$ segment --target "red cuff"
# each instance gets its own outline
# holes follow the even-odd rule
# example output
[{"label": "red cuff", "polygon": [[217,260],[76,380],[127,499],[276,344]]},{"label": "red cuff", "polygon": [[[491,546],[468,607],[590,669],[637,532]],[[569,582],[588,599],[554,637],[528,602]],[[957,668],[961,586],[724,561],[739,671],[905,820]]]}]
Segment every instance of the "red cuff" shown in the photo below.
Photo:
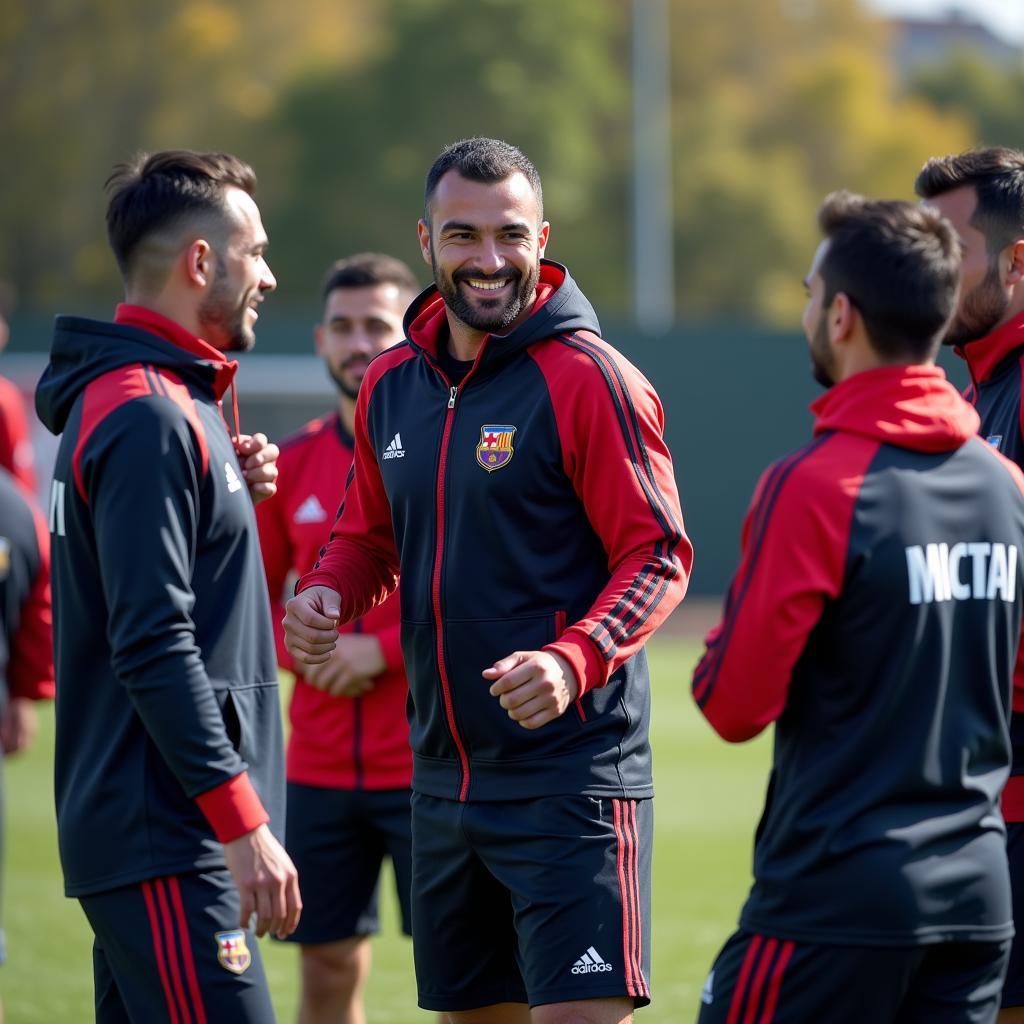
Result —
[{"label": "red cuff", "polygon": [[555,643],[545,646],[544,650],[560,656],[570,664],[576,676],[579,687],[577,699],[590,690],[604,686],[607,681],[607,664],[591,641],[577,633],[570,631],[563,634]]},{"label": "red cuff", "polygon": [[389,672],[404,671],[404,663],[401,642],[401,630],[399,624],[384,629],[376,634],[385,664],[385,671]]},{"label": "red cuff", "polygon": [[212,827],[217,838],[222,843],[226,843],[245,835],[270,820],[245,771],[226,782],[197,796],[195,800]]},{"label": "red cuff", "polygon": [[1002,794],[1002,811],[1005,822],[1024,822],[1024,776],[1010,776]]}]

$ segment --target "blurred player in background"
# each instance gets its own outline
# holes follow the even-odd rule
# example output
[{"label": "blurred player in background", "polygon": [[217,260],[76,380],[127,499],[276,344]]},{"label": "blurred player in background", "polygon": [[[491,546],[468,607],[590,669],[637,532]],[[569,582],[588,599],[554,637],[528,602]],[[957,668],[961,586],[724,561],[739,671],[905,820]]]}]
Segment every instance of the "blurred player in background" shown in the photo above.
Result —
[{"label": "blurred player in background", "polygon": [[329,659],[341,624],[363,615],[393,591],[401,569],[402,641],[410,684],[413,761],[413,932],[420,1006],[449,1013],[453,1024],[581,1021],[620,1024],[648,1001],[652,785],[648,731],[650,693],[644,642],[683,596],[693,554],[683,528],[659,399],[643,376],[601,338],[595,312],[563,266],[542,259],[549,236],[537,170],[519,149],[493,139],[469,139],[446,148],[429,171],[419,241],[436,283],[416,299],[405,318],[406,341],[370,364],[356,406],[354,472],[327,549],[287,606],[288,647],[298,663],[316,665]]},{"label": "blurred player in background", "polygon": [[[959,236],[963,250],[962,281],[958,309],[945,339],[966,362],[972,380],[966,396],[980,414],[980,436],[1024,469],[1022,378],[1024,359],[1024,153],[1006,148],[991,148],[933,159],[924,166],[915,183],[916,191],[951,221]],[[1014,755],[1011,776],[1002,796],[1002,811],[1008,827],[1008,849],[1017,929],[1002,997],[1001,1024],[1024,1023],[1024,653],[1018,655],[1011,736]]]},{"label": "blurred player in background", "polygon": [[364,253],[333,264],[322,289],[323,319],[314,329],[315,347],[338,391],[337,408],[281,444],[279,493],[258,506],[257,516],[274,621],[279,665],[290,670],[300,669],[290,703],[291,730],[287,753],[288,805],[286,844],[306,891],[318,893],[291,939],[302,944],[302,997],[299,1024],[362,1024],[365,1020],[362,992],[372,963],[369,936],[378,930],[378,877],[385,856],[393,862],[404,931],[411,935],[409,905],[411,854],[409,789],[412,767],[406,712],[408,694],[400,643],[400,606],[397,594],[344,627],[329,661],[316,666],[295,666],[284,646],[281,625],[286,580],[313,567],[336,515],[352,463],[356,397],[370,360],[404,338],[401,318],[420,287],[408,266],[384,254]]},{"label": "blurred player in background", "polygon": [[[49,536],[44,522],[30,495],[6,470],[0,469],[0,745],[4,757],[18,753],[29,746],[36,732],[35,701],[52,698],[54,694],[49,567]],[[0,863],[4,846],[3,761],[0,757]],[[5,944],[2,923],[3,891],[0,876],[0,965],[5,961]],[[3,1007],[0,1003],[0,1024],[3,1020]]]},{"label": "blurred player in background", "polygon": [[741,743],[775,722],[774,758],[765,808],[755,840],[753,888],[703,990],[701,1023],[754,1020],[783,1024],[913,1021],[948,1024],[994,1021],[1012,933],[1008,869],[998,798],[1011,764],[1008,730],[1013,667],[1021,625],[1024,542],[1024,474],[977,437],[978,416],[933,363],[957,301],[960,255],[954,230],[934,209],[901,202],[873,202],[841,192],[828,197],[818,216],[824,239],[805,282],[810,295],[803,319],[815,378],[829,390],[813,404],[815,440],[768,469],[757,486],[744,528],[742,561],[726,600],[724,621],[711,634],[693,680],[694,697],[711,724],[727,740]]},{"label": "blurred player in background", "polygon": [[[0,376],[0,466],[12,474],[30,494],[35,495],[37,483],[35,475],[33,449],[24,400],[19,389],[5,377]],[[7,319],[13,306],[10,289],[0,282],[0,353],[5,349],[9,338],[9,325]]]},{"label": "blurred player in background", "polygon": [[108,183],[107,232],[125,282],[126,302],[118,306],[113,323],[59,316],[49,363],[35,394],[40,419],[61,435],[49,505],[53,561],[57,687],[56,792],[59,843],[67,895],[78,898],[93,930],[97,1021],[230,1021],[270,1024],[273,1012],[254,934],[292,932],[301,908],[295,869],[272,829],[283,829],[284,772],[276,657],[253,502],[275,493],[277,448],[261,436],[231,436],[221,404],[238,368],[224,353],[252,348],[259,304],[276,283],[264,256],[268,242],[254,198],[256,179],[250,167],[231,155],[172,151],[138,157],[116,168]]}]

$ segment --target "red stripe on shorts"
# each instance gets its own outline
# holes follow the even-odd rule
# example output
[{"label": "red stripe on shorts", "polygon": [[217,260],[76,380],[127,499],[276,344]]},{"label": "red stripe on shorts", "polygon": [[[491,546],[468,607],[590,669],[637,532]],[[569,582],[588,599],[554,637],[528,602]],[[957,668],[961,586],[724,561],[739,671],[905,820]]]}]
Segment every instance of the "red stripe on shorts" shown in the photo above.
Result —
[{"label": "red stripe on shorts", "polygon": [[169,980],[160,928],[151,883],[144,881],[141,885],[149,918],[153,942],[155,959],[158,972],[164,992],[171,1024],[180,1024],[179,1018]]},{"label": "red stripe on shorts", "polygon": [[637,985],[634,974],[631,952],[632,942],[631,930],[632,926],[631,917],[632,908],[629,894],[630,890],[626,877],[626,839],[621,801],[612,799],[613,821],[617,842],[617,868],[623,919],[623,966],[628,994],[635,996]]},{"label": "red stripe on shorts", "polygon": [[193,1024],[185,996],[174,935],[173,922],[171,917],[163,879],[157,879],[154,884],[159,912],[163,927],[171,978],[174,990],[178,998],[184,1024]]},{"label": "red stripe on shorts", "polygon": [[649,986],[643,972],[643,946],[642,907],[640,891],[639,866],[639,837],[637,823],[637,802],[632,800],[627,802],[628,814],[628,822],[631,838],[631,847],[630,876],[632,884],[633,914],[635,924],[633,945],[635,970],[640,986],[640,992],[631,994],[650,998]]},{"label": "red stripe on shorts", "polygon": [[789,961],[795,950],[795,943],[791,941],[785,941],[782,945],[780,954],[772,971],[772,976],[763,1012],[760,1019],[759,1024],[771,1024],[775,1011],[784,974]]},{"label": "red stripe on shorts", "polygon": [[726,1024],[738,1024],[738,1019],[743,1000],[748,979],[761,949],[762,937],[756,934],[752,938],[743,962],[740,974],[733,992],[733,995]]},{"label": "red stripe on shorts", "polygon": [[171,877],[167,881],[178,927],[182,956],[193,1007],[196,1015],[197,1024],[208,1024],[196,973],[190,935],[182,902],[179,880],[175,877]]},{"label": "red stripe on shorts", "polygon": [[778,940],[774,938],[769,938],[766,943],[762,954],[759,959],[757,968],[748,1000],[743,1024],[755,1024],[755,1016],[757,1008],[760,1002],[764,981],[778,945]]}]

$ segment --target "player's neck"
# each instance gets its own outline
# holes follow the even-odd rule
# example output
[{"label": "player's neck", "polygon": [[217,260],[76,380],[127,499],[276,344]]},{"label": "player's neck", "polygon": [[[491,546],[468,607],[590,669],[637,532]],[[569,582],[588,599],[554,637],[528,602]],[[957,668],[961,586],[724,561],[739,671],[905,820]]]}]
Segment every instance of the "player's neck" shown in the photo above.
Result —
[{"label": "player's neck", "polygon": [[355,426],[355,401],[344,394],[339,394],[338,408],[339,416],[342,425],[349,436],[354,436]]}]

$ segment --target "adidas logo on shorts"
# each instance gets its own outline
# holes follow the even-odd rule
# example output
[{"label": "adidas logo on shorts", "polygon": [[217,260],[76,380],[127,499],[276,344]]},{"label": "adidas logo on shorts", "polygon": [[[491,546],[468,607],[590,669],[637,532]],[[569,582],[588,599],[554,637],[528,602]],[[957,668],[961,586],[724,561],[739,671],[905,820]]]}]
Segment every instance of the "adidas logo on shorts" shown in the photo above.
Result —
[{"label": "adidas logo on shorts", "polygon": [[603,959],[593,946],[590,946],[575,963],[571,969],[571,973],[579,975],[601,972],[609,972],[613,970],[612,966]]}]

